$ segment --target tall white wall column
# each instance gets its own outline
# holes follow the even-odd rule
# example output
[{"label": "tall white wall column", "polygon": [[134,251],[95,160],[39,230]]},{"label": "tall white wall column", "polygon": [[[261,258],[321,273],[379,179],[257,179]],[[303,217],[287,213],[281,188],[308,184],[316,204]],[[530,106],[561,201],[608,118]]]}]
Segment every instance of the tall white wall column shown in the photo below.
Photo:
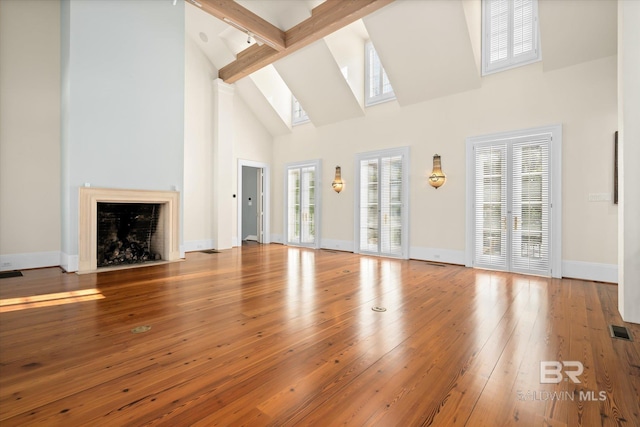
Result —
[{"label": "tall white wall column", "polygon": [[620,0],[618,4],[618,101],[619,157],[619,192],[618,243],[619,270],[618,299],[619,312],[625,322],[640,323],[640,186],[636,183],[640,182],[640,130],[640,82],[637,77],[640,73],[640,11],[640,2],[629,0]]},{"label": "tall white wall column", "polygon": [[213,83],[213,152],[212,166],[213,184],[213,238],[216,249],[228,249],[232,247],[233,221],[233,207],[235,202],[232,175],[233,171],[234,103],[234,87],[225,83],[220,79],[215,79]]}]

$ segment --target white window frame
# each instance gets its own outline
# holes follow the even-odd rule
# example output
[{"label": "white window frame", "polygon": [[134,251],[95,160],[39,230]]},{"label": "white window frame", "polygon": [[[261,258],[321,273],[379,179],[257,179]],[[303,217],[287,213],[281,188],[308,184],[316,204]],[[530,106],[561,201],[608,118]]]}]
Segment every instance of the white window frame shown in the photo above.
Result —
[{"label": "white window frame", "polygon": [[[321,231],[322,193],[322,160],[317,159],[306,161],[289,163],[285,164],[284,171],[284,194],[283,236],[283,244],[291,246],[310,247],[316,249],[320,249]],[[288,169],[309,167],[310,166],[315,167],[315,191],[314,225],[315,231],[313,244],[304,244],[306,243],[294,244],[289,242],[288,233],[288,207],[289,203],[288,180]]]},{"label": "white window frame", "polygon": [[365,106],[371,106],[396,99],[395,94],[392,87],[392,92],[382,93],[382,87],[385,75],[388,81],[388,77],[381,62],[379,60],[381,71],[379,80],[377,83],[381,86],[380,95],[375,96],[371,96],[369,88],[372,70],[370,68],[370,56],[373,54],[378,55],[372,42],[370,41],[365,43],[365,83],[364,81]]},{"label": "white window frame", "polygon": [[[410,147],[401,147],[391,149],[381,150],[357,154],[354,165],[355,177],[355,185],[356,193],[354,202],[354,253],[359,253],[404,259],[409,259],[409,231],[410,223],[409,219],[410,202],[409,198],[410,180],[410,160],[409,156],[410,152]],[[403,156],[403,163],[402,178],[403,182],[402,191],[402,232],[401,255],[397,256],[360,251],[360,182],[360,165],[361,161],[373,158],[390,157],[399,155]]]},{"label": "white window frame", "polygon": [[498,62],[490,63],[491,41],[491,36],[490,15],[489,11],[491,0],[482,0],[482,76],[530,64],[541,60],[541,54],[540,37],[538,13],[538,0],[533,0],[533,52],[516,57],[513,54],[513,36],[514,30],[513,26],[514,16],[514,0],[509,0],[508,36],[507,58]]},{"label": "white window frame", "polygon": [[[292,98],[292,103],[291,116],[292,126],[307,123],[311,120],[308,115],[298,100],[292,95],[291,100]],[[296,111],[298,107],[302,113],[300,116],[296,116]]]},{"label": "white window frame", "polygon": [[474,268],[475,228],[475,211],[474,207],[475,193],[475,171],[474,146],[492,141],[509,140],[544,134],[550,135],[551,140],[549,149],[550,157],[549,179],[550,183],[550,222],[551,226],[549,247],[550,253],[550,259],[551,277],[562,278],[562,147],[562,124],[512,131],[503,132],[466,138],[466,228],[465,266]]}]

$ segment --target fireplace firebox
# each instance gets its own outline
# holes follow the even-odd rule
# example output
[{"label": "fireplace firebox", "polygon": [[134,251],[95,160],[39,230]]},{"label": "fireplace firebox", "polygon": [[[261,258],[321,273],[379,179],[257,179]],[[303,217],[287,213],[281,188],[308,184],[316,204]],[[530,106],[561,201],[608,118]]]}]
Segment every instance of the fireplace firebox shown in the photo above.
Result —
[{"label": "fireplace firebox", "polygon": [[97,267],[107,267],[125,264],[134,264],[162,260],[162,223],[159,223],[160,212],[162,208],[162,204],[132,203],[107,203],[99,202],[97,213]]}]

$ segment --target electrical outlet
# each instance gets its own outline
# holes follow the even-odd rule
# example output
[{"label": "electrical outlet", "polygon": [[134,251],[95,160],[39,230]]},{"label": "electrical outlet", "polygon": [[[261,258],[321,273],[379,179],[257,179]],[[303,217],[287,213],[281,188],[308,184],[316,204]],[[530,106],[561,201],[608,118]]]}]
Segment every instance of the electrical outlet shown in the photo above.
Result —
[{"label": "electrical outlet", "polygon": [[12,267],[12,263],[10,262],[3,262],[2,264],[2,268],[8,267]]},{"label": "electrical outlet", "polygon": [[588,196],[588,201],[592,202],[605,201],[610,201],[611,199],[611,194],[609,193],[589,193]]}]

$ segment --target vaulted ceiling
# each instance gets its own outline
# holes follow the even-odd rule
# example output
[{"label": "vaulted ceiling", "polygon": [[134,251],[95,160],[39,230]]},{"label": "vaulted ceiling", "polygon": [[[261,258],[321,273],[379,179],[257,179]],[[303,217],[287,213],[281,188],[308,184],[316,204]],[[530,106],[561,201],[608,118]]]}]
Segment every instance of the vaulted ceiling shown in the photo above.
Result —
[{"label": "vaulted ceiling", "polygon": [[[404,106],[481,87],[481,0],[360,0],[352,2],[332,0],[186,0],[186,34],[202,51],[224,80],[234,84],[237,92],[273,136],[291,132],[291,97],[295,96],[308,114],[312,126],[320,126],[364,115],[364,44],[368,39],[372,41],[391,82],[399,105]],[[617,2],[613,0],[538,0],[543,68],[545,72],[616,54]],[[344,5],[355,3],[367,6],[346,10]]]}]

